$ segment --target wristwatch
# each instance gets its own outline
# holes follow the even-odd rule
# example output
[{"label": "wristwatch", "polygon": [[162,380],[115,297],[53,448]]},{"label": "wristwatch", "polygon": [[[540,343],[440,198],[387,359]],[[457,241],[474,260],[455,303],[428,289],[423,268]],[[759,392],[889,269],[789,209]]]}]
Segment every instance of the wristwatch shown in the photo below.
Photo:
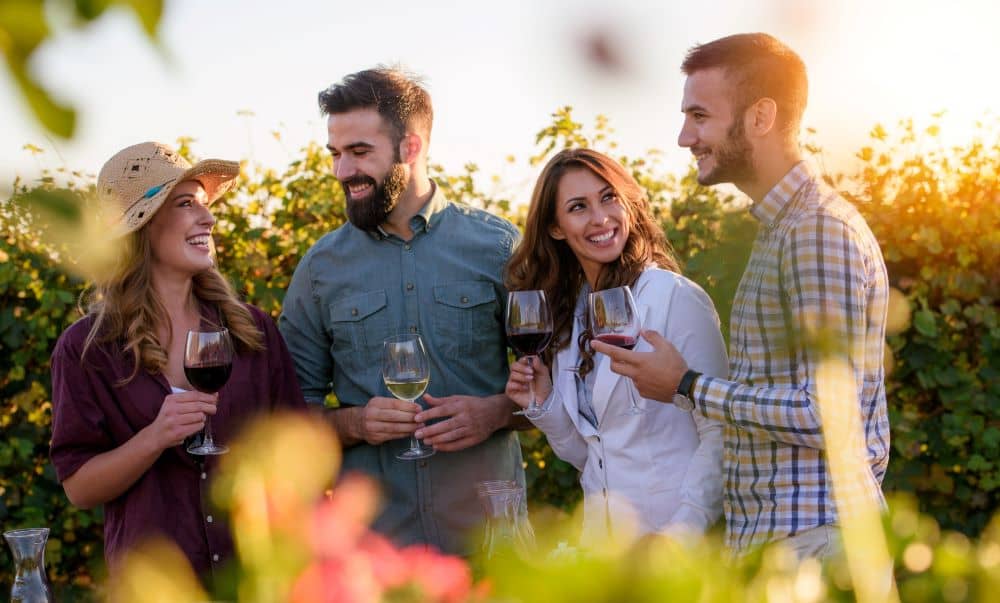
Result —
[{"label": "wristwatch", "polygon": [[702,373],[689,369],[683,375],[672,398],[672,403],[678,408],[685,411],[692,411],[695,405],[691,397],[691,391],[696,380]]}]

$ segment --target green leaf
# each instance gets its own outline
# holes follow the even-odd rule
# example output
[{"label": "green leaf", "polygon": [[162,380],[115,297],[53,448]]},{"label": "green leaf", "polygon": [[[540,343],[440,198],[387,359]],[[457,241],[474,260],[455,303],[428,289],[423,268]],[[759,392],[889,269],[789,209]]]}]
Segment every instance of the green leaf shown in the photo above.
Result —
[{"label": "green leaf", "polygon": [[936,337],[938,334],[938,330],[933,313],[930,310],[924,309],[917,312],[914,316],[914,326],[919,333],[927,337]]},{"label": "green leaf", "polygon": [[26,60],[8,56],[8,66],[21,92],[35,116],[48,131],[64,138],[70,138],[74,135],[76,112],[72,108],[55,101],[26,70]]}]

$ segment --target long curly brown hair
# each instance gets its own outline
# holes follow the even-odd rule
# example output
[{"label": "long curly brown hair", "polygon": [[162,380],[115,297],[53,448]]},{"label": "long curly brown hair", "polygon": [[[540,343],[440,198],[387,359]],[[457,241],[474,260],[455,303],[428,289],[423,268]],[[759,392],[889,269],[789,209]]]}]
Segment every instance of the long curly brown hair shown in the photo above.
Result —
[{"label": "long curly brown hair", "polygon": [[[133,355],[134,363],[132,373],[118,385],[123,385],[135,378],[141,367],[155,375],[163,370],[168,361],[166,349],[170,342],[160,342],[157,332],[170,332],[167,311],[153,289],[151,271],[152,253],[148,224],[139,230],[128,235],[125,251],[108,277],[91,288],[80,298],[83,311],[94,318],[84,346],[82,359],[93,344],[121,342],[125,353]],[[249,311],[238,299],[230,284],[216,268],[212,267],[193,276],[193,293],[198,300],[217,309],[222,323],[229,329],[236,350],[256,352],[264,349],[263,336]]]},{"label": "long curly brown hair", "polygon": [[[556,154],[543,169],[536,183],[529,208],[522,241],[508,262],[505,273],[505,281],[509,290],[543,290],[551,307],[554,329],[552,343],[541,357],[550,367],[553,356],[571,342],[576,301],[586,279],[581,265],[566,241],[553,238],[550,233],[556,222],[557,192],[562,177],[569,171],[583,168],[588,170],[612,187],[625,208],[630,221],[629,234],[622,253],[616,260],[603,266],[596,281],[595,291],[624,285],[633,286],[645,268],[651,264],[680,274],[680,269],[671,246],[650,212],[646,193],[627,170],[611,157],[588,148],[565,149]],[[592,353],[589,348],[590,332],[586,329],[577,342],[581,355],[580,374],[584,377],[593,367]]]}]

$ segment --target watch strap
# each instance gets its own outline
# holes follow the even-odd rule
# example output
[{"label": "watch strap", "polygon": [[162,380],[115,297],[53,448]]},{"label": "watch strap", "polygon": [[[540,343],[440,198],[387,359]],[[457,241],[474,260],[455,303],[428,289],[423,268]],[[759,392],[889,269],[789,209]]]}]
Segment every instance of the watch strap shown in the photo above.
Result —
[{"label": "watch strap", "polygon": [[696,380],[696,379],[703,374],[688,368],[682,377],[677,387],[676,393],[691,399],[691,391]]}]

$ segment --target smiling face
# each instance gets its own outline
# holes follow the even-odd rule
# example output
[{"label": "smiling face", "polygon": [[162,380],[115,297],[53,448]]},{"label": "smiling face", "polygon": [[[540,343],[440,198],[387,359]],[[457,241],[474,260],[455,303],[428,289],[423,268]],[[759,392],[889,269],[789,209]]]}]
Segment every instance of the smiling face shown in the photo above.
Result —
[{"label": "smiling face", "polygon": [[687,77],[681,109],[686,118],[678,139],[679,145],[690,149],[697,161],[698,181],[702,186],[730,182],[738,185],[754,180],[753,150],[745,134],[742,113],[733,106],[731,85],[727,80],[725,70],[720,68],[698,70]]},{"label": "smiling face", "polygon": [[390,136],[390,131],[383,119],[375,109],[357,109],[344,113],[333,113],[328,116],[328,147],[333,157],[333,173],[344,189],[347,205],[348,217],[352,224],[363,230],[373,231],[388,218],[406,188],[409,175],[409,166],[400,161],[399,149]]},{"label": "smiling face", "polygon": [[627,210],[615,189],[589,169],[581,167],[568,169],[559,180],[555,202],[555,223],[551,226],[549,234],[555,239],[565,241],[579,262],[589,283],[594,286],[603,266],[618,259],[621,255],[630,233],[630,222]]},{"label": "smiling face", "polygon": [[212,267],[214,263],[211,246],[211,235],[215,220],[208,208],[208,196],[199,181],[186,181],[177,185],[147,225],[151,254],[151,269],[154,274],[175,276],[187,278]]}]

